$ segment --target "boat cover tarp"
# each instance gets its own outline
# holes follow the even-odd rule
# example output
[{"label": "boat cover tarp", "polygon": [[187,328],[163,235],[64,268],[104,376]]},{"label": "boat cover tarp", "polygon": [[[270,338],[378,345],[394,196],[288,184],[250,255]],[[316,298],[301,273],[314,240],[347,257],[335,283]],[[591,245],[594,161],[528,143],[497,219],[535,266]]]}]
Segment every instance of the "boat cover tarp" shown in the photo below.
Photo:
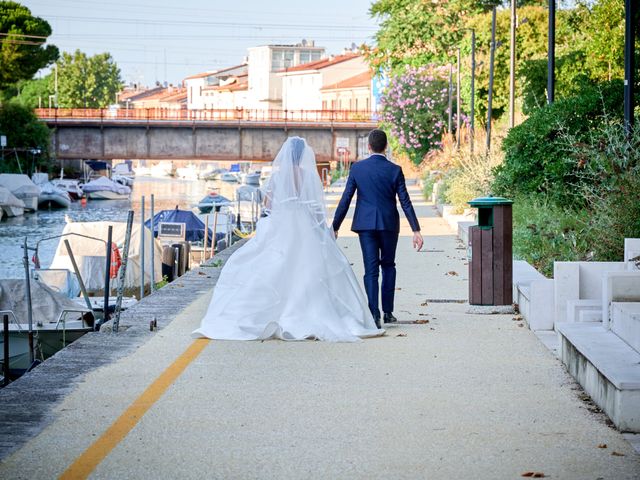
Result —
[{"label": "boat cover tarp", "polygon": [[0,186],[8,189],[12,194],[21,199],[27,197],[37,197],[40,193],[40,189],[27,175],[21,174],[0,174]]},{"label": "boat cover tarp", "polygon": [[[73,268],[64,243],[65,238],[69,242],[84,283],[88,290],[95,291],[104,289],[104,282],[106,263],[105,257],[108,226],[113,226],[112,239],[116,244],[122,256],[126,232],[126,222],[105,222],[72,222],[67,224],[62,233],[67,234],[73,233],[104,240],[99,241],[74,235],[69,235],[61,237],[53,260],[50,269],[66,269],[73,272]],[[127,269],[125,279],[125,288],[133,288],[140,285],[141,270],[140,239],[142,230],[140,224],[134,224],[132,228]],[[145,227],[145,285],[151,281],[151,257],[150,253],[151,239],[151,231]],[[154,246],[155,282],[159,282],[162,278],[161,270],[162,252],[162,244],[154,238]],[[114,288],[116,283],[112,280]]]},{"label": "boat cover tarp", "polygon": [[[81,310],[86,311],[88,309],[77,304],[69,298],[62,294],[37,281],[31,281],[30,285],[33,316],[32,316],[34,328],[37,322],[47,323],[57,321],[60,314],[63,310]],[[9,310],[13,311],[19,323],[26,324],[28,321],[28,311],[25,281],[20,279],[4,279],[0,281],[0,310]],[[67,321],[78,317],[71,314],[68,314]]]},{"label": "boat cover tarp", "polygon": [[[172,210],[162,210],[154,216],[154,236],[158,236],[158,225],[160,222],[181,223],[185,223],[186,227],[185,240],[192,242],[199,242],[204,241],[205,233],[205,225],[201,219],[196,216],[193,212],[185,210],[174,209]],[[213,234],[211,228],[209,228],[208,237],[208,246],[210,246],[211,240]],[[150,219],[145,222],[145,227],[150,228],[151,223]]]},{"label": "boat cover tarp", "polygon": [[24,208],[25,205],[23,201],[19,199],[15,196],[6,188],[0,186],[0,206],[5,205],[15,207],[20,207]]},{"label": "boat cover tarp", "polygon": [[127,195],[131,193],[131,189],[129,187],[113,181],[105,176],[101,176],[100,178],[91,181],[83,185],[82,188],[84,192],[110,191],[119,194],[123,195]]}]

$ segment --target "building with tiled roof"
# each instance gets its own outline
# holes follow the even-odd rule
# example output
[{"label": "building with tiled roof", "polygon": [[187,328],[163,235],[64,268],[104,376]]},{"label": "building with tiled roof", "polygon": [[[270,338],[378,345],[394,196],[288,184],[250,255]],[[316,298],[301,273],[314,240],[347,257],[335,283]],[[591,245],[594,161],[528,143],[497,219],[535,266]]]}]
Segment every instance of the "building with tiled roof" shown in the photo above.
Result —
[{"label": "building with tiled roof", "polygon": [[[288,110],[323,110],[340,108],[334,103],[323,103],[323,89],[333,85],[339,85],[343,82],[363,82],[364,75],[368,75],[369,67],[363,56],[353,52],[346,52],[341,55],[331,57],[307,64],[281,70],[278,74],[282,79],[282,108]],[[367,102],[362,95],[358,95],[358,108],[363,110]],[[353,109],[355,104],[356,96],[349,107],[343,109]],[[361,106],[362,101],[366,103]]]},{"label": "building with tiled roof", "polygon": [[247,76],[248,70],[248,65],[244,63],[237,65],[221,69],[211,72],[206,72],[193,75],[185,78],[184,83],[187,90],[187,108],[191,110],[222,108],[215,105],[219,102],[215,99],[215,88],[234,78]]},{"label": "building with tiled roof", "polygon": [[371,109],[372,87],[372,73],[368,70],[361,73],[332,84],[325,85],[321,90],[322,110],[343,110],[369,112]]}]

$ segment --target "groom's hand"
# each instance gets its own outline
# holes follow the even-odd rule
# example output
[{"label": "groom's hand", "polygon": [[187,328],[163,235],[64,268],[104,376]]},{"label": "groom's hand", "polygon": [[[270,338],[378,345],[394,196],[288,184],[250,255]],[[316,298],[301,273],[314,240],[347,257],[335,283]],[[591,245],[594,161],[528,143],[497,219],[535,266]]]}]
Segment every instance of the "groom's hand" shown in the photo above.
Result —
[{"label": "groom's hand", "polygon": [[423,245],[423,238],[420,232],[416,231],[413,235],[413,247],[418,251],[420,251]]}]

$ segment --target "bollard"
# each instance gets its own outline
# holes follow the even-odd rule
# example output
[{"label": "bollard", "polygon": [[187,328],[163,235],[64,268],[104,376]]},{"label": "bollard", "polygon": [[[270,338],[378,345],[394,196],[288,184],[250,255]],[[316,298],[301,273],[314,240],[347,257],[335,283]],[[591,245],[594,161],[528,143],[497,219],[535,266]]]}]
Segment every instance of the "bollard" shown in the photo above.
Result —
[{"label": "bollard", "polygon": [[3,317],[3,361],[4,359],[3,370],[4,380],[3,382],[4,386],[9,385],[9,366],[10,359],[9,350],[9,317],[6,313]]}]

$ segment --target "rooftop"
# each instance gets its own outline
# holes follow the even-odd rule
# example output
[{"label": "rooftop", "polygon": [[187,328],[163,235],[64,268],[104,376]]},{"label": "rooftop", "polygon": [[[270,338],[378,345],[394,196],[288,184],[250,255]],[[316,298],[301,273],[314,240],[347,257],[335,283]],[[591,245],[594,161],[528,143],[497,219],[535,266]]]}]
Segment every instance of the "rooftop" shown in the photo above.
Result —
[{"label": "rooftop", "polygon": [[349,53],[327,58],[326,58],[311,62],[280,70],[277,72],[285,74],[299,72],[303,71],[320,70],[337,64],[360,57],[360,55],[356,53]]},{"label": "rooftop", "polygon": [[324,91],[333,90],[344,89],[362,87],[369,87],[371,83],[372,76],[370,71],[366,71],[359,74],[335,83],[324,86],[320,89]]}]

